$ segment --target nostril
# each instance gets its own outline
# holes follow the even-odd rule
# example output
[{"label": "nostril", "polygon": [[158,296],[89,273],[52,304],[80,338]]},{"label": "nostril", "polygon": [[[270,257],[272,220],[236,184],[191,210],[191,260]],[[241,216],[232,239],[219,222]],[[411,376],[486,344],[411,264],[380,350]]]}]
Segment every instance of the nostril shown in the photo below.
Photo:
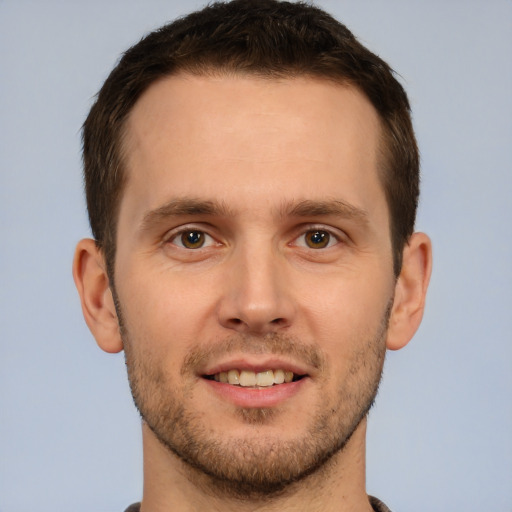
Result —
[{"label": "nostril", "polygon": [[284,317],[278,317],[271,320],[259,319],[255,315],[247,320],[242,317],[234,317],[228,318],[222,323],[226,328],[236,330],[234,331],[257,333],[264,333],[272,331],[276,331],[282,328],[287,327],[288,323],[287,319]]}]

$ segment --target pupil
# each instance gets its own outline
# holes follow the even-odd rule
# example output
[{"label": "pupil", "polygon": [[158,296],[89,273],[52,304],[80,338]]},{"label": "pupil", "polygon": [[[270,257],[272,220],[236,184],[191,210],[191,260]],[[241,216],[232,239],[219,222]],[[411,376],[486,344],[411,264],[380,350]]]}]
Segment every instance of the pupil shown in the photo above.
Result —
[{"label": "pupil", "polygon": [[190,232],[188,235],[188,241],[193,244],[197,243],[198,242],[200,238],[200,234],[197,232]]},{"label": "pupil", "polygon": [[321,244],[323,241],[326,235],[325,233],[318,232],[314,232],[311,237],[313,243],[316,244]]}]

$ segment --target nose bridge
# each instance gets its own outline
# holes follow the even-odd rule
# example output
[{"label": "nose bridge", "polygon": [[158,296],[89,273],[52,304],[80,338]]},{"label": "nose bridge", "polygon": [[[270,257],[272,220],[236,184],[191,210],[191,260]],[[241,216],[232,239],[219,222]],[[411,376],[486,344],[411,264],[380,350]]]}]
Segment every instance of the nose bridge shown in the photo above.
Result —
[{"label": "nose bridge", "polygon": [[225,282],[225,287],[220,310],[221,320],[224,326],[235,330],[254,333],[265,333],[275,331],[289,325],[292,320],[294,310],[289,287],[286,283],[286,260],[267,239],[264,243],[261,239],[248,241],[238,246],[233,252]]}]

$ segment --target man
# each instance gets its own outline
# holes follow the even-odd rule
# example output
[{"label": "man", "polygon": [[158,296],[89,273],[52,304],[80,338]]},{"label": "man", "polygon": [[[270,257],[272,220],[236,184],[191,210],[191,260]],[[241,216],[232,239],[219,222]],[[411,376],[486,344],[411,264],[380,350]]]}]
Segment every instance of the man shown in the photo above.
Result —
[{"label": "man", "polygon": [[128,508],[144,512],[215,510],[372,511],[389,509],[365,493],[365,419],[376,395],[386,350],[405,346],[421,322],[431,265],[431,247],[427,235],[413,232],[418,193],[418,155],[406,95],[387,64],[360,45],[345,27],[317,8],[288,2],[238,0],[225,4],[215,4],[152,33],[126,52],[103,86],[84,126],[84,166],[88,208],[94,240],[81,240],[74,259],[74,275],[86,320],[100,347],[109,353],[124,350],[132,394],[143,419],[144,491],[141,503]]}]

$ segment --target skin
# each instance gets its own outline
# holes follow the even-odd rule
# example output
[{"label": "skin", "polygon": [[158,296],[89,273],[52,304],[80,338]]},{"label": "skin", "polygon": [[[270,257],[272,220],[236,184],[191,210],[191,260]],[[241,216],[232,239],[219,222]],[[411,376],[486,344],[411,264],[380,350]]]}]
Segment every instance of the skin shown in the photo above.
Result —
[{"label": "skin", "polygon": [[[431,266],[431,247],[427,235],[415,233],[404,250],[403,269],[398,279],[394,279],[388,209],[378,174],[380,123],[374,108],[356,89],[307,78],[276,80],[229,76],[205,77],[178,75],[154,83],[137,102],[129,118],[125,143],[127,178],[119,215],[115,276],[117,311],[102,255],[90,239],[79,242],[74,260],[74,275],[86,320],[100,347],[110,353],[125,349],[132,391],[143,417],[145,483],[142,512],[165,511],[171,503],[178,510],[284,510],[307,511],[371,510],[365,491],[365,447],[366,413],[378,386],[386,348],[399,349],[411,339],[421,320]],[[217,458],[229,473],[232,461],[246,458],[259,466],[288,459],[289,465],[306,467],[328,443],[335,453],[312,473],[267,497],[220,484],[169,450],[166,444],[183,445],[187,427],[201,440],[199,455],[204,466]],[[228,367],[260,370],[285,366],[307,376],[297,384],[277,386],[258,396],[257,391],[226,393],[226,384],[215,383],[202,377]],[[197,249],[183,247],[183,228],[204,234],[206,243]],[[330,238],[325,247],[307,245],[316,231]],[[322,441],[309,451],[309,442],[322,429]],[[223,448],[218,452],[207,452],[210,439]]]}]

